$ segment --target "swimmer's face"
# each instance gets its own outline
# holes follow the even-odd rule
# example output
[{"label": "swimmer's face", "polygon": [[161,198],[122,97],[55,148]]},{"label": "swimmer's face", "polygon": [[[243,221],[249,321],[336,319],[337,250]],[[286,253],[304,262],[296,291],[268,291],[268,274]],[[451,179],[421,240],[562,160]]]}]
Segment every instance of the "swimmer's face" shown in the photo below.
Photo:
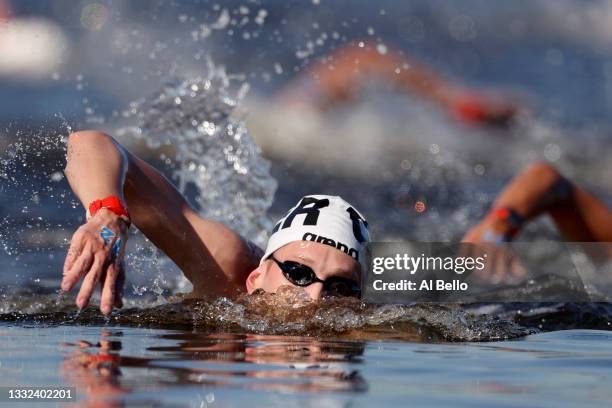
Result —
[{"label": "swimmer's face", "polygon": [[[355,259],[333,247],[319,243],[307,241],[295,241],[284,246],[275,251],[273,255],[279,262],[292,261],[310,267],[315,273],[318,278],[324,281],[332,277],[338,277],[350,280],[358,285],[360,284],[360,265]],[[276,292],[279,287],[289,285],[294,286],[283,274],[279,266],[269,258],[248,276],[246,284],[248,293],[252,293],[255,289],[262,289],[268,292]],[[302,288],[312,299],[319,299],[327,293],[323,284],[319,282],[315,282]]]}]

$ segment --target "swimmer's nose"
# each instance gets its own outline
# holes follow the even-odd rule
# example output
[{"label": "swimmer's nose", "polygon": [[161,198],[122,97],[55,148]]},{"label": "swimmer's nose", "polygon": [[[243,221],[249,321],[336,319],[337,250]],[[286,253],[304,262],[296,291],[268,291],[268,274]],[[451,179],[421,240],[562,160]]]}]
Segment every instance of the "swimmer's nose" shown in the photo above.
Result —
[{"label": "swimmer's nose", "polygon": [[305,288],[305,289],[308,294],[313,300],[317,300],[321,299],[324,293],[324,288],[322,283],[318,282],[312,284]]}]

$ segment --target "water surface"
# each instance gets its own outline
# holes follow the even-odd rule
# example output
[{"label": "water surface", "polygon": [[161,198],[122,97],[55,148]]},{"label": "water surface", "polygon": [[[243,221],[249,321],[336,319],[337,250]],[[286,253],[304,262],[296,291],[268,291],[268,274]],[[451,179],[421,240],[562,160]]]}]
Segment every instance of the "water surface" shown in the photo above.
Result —
[{"label": "water surface", "polygon": [[378,341],[324,337],[275,336],[240,333],[213,334],[196,330],[185,331],[104,326],[76,326],[32,327],[0,323],[0,385],[71,385],[77,387],[79,404],[102,406],[162,406],[166,407],[237,406],[442,406],[476,407],[539,406],[573,407],[578,406],[602,406],[612,399],[612,390],[609,386],[612,376],[612,333],[593,330],[571,330],[533,335],[517,340],[486,343],[432,343],[393,341]]}]

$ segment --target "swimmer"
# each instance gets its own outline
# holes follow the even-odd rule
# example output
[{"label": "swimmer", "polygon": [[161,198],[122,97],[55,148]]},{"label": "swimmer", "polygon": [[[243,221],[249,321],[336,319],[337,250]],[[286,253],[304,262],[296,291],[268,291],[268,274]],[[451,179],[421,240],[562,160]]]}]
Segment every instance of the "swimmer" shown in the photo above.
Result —
[{"label": "swimmer", "polygon": [[374,78],[389,84],[397,91],[416,95],[431,102],[450,114],[452,118],[462,123],[503,127],[508,126],[519,111],[518,105],[509,98],[463,87],[444,79],[423,64],[386,47],[382,50],[374,44],[361,42],[344,46],[335,51],[322,62],[314,64],[296,81],[292,81],[277,97],[284,103],[305,103],[325,109],[354,99],[364,79]]},{"label": "swimmer", "polygon": [[60,67],[69,50],[69,45],[64,31],[58,24],[47,18],[40,16],[16,16],[12,13],[10,2],[6,0],[0,0],[0,60],[0,78],[17,78],[23,80],[39,79],[48,77]]},{"label": "swimmer", "polygon": [[537,163],[530,166],[513,179],[502,191],[495,201],[489,213],[463,236],[463,242],[470,242],[474,243],[485,242],[501,243],[513,240],[527,222],[541,215],[551,216],[562,235],[571,242],[612,242],[612,210],[595,196],[565,178],[552,166],[546,163]]},{"label": "swimmer", "polygon": [[223,224],[201,217],[169,181],[160,172],[128,151],[109,135],[96,131],[81,131],[69,135],[65,174],[72,189],[85,208],[87,221],[73,234],[63,269],[62,290],[69,291],[82,279],[76,302],[79,308],[86,308],[98,284],[102,287],[100,309],[103,314],[109,314],[114,307],[121,307],[125,273],[123,260],[129,227],[133,224],[155,245],[175,262],[192,284],[194,296],[235,296],[242,292],[252,293],[259,288],[272,293],[285,284],[300,287],[314,300],[326,294],[358,296],[365,245],[369,239],[367,222],[357,210],[339,197],[314,195],[304,197],[275,226],[264,251]]}]

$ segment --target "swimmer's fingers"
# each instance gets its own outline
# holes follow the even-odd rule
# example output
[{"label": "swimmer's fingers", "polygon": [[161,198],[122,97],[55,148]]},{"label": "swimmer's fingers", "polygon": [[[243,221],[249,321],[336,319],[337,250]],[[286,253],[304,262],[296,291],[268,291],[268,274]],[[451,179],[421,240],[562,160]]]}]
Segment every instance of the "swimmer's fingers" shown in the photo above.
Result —
[{"label": "swimmer's fingers", "polygon": [[124,258],[128,236],[126,232],[122,231],[121,237],[118,243],[116,241],[114,247],[116,252],[113,254],[111,251],[111,261],[116,272],[116,278],[114,286],[115,293],[111,303],[115,308],[121,308],[123,304],[122,300],[125,281],[125,267]]},{"label": "swimmer's fingers", "polygon": [[71,241],[69,249],[68,249],[63,268],[64,275],[70,270],[74,263],[78,258],[80,254],[84,244],[83,240],[78,238],[75,233],[75,235]]},{"label": "swimmer's fingers", "polygon": [[484,259],[484,266],[481,268],[476,267],[469,271],[469,275],[465,276],[473,276],[476,281],[480,283],[486,283],[490,281],[492,273],[494,272],[491,261],[495,259],[496,246],[494,244],[473,242],[461,242],[459,249],[458,256],[462,257],[475,259],[480,258]]},{"label": "swimmer's fingers", "polygon": [[62,290],[70,290],[68,289],[64,289],[64,285],[66,284],[66,276],[69,276],[69,273],[75,264],[76,261],[81,257],[86,241],[83,236],[80,230],[77,230],[72,237],[69,249],[68,249],[63,268]]},{"label": "swimmer's fingers", "polygon": [[103,314],[107,315],[112,312],[113,306],[120,307],[122,290],[125,278],[124,277],[123,267],[121,262],[113,262],[107,267],[104,280],[102,284],[102,291],[100,303],[100,309]]},{"label": "swimmer's fingers", "polygon": [[100,311],[105,315],[111,314],[116,294],[116,283],[118,275],[118,271],[116,265],[112,262],[108,267],[106,271],[105,278],[102,284],[102,291],[100,301]]},{"label": "swimmer's fingers", "polygon": [[123,262],[120,262],[118,266],[119,273],[118,274],[116,286],[116,294],[115,298],[114,303],[115,308],[123,308],[123,303],[122,299],[123,297],[126,277],[125,272],[125,266]]},{"label": "swimmer's fingers", "polygon": [[478,246],[487,249],[479,255],[486,258],[485,266],[478,274],[484,284],[496,286],[503,283],[505,275],[507,257],[504,250],[495,244],[489,243],[483,243]]},{"label": "swimmer's fingers", "polygon": [[519,258],[510,250],[506,248],[502,248],[500,254],[502,263],[503,263],[502,267],[501,282],[506,285],[514,285],[520,282],[520,280],[524,277],[525,273]]},{"label": "swimmer's fingers", "polygon": [[504,270],[506,265],[504,258],[497,249],[495,250],[491,257],[491,261],[492,268],[489,283],[496,285],[502,284],[505,274]]},{"label": "swimmer's fingers", "polygon": [[94,260],[92,265],[84,279],[76,299],[77,306],[81,309],[87,306],[92,295],[102,275],[105,261],[105,257],[104,254],[98,253],[94,256]]},{"label": "swimmer's fingers", "polygon": [[522,272],[521,271],[522,266],[517,256],[513,253],[504,248],[500,248],[498,256],[496,260],[496,278],[499,284],[508,285],[517,284],[524,275],[524,268]]},{"label": "swimmer's fingers", "polygon": [[510,270],[512,275],[515,282],[519,282],[523,280],[527,275],[527,271],[523,264],[517,256],[513,256]]},{"label": "swimmer's fingers", "polygon": [[73,261],[69,269],[65,270],[61,285],[62,290],[66,291],[70,291],[75,285],[90,269],[94,259],[94,257],[90,243],[86,243],[75,261]]}]

